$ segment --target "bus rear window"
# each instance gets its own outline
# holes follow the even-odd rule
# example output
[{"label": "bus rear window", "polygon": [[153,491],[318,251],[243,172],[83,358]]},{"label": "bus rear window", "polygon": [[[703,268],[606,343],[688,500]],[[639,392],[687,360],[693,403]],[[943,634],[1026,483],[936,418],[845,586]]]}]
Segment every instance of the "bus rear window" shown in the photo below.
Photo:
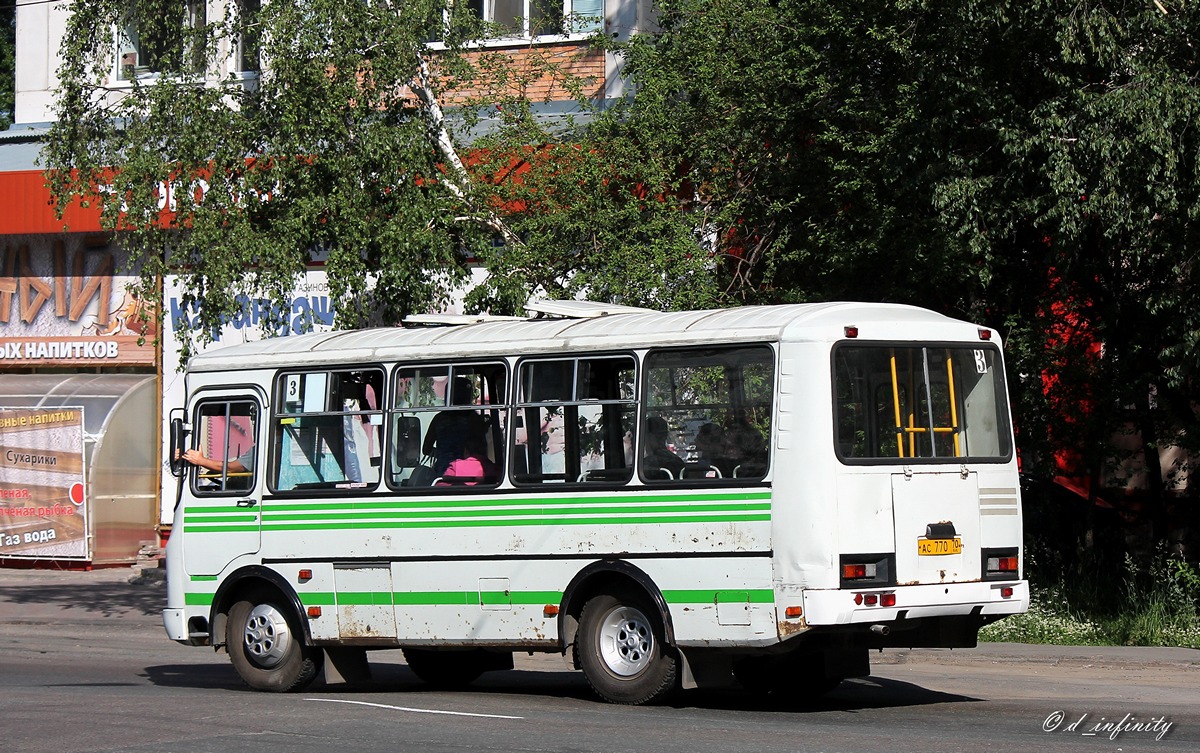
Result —
[{"label": "bus rear window", "polygon": [[834,355],[835,421],[839,456],[846,460],[1009,459],[1012,449],[1003,378],[996,348],[984,347],[940,346],[857,346],[839,346]]}]

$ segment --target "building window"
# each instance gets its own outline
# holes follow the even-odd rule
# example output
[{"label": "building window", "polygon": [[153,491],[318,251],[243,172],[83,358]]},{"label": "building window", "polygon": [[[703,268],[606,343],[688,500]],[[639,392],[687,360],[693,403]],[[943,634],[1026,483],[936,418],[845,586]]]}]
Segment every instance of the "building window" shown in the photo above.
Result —
[{"label": "building window", "polygon": [[261,0],[238,0],[238,13],[237,62],[238,70],[242,72],[257,72],[261,70],[261,35],[260,28]]},{"label": "building window", "polygon": [[454,2],[464,3],[471,14],[493,25],[502,37],[517,38],[534,38],[547,36],[588,35],[602,29],[604,20],[604,0],[450,0]]},{"label": "building window", "polygon": [[[186,0],[177,4],[164,0],[137,0],[129,4],[124,22],[117,32],[117,80],[130,81],[138,77],[166,71],[186,71],[204,73],[204,48],[199,39],[207,24],[207,10],[204,0]],[[180,7],[184,23],[180,24],[161,12],[164,5]]]}]

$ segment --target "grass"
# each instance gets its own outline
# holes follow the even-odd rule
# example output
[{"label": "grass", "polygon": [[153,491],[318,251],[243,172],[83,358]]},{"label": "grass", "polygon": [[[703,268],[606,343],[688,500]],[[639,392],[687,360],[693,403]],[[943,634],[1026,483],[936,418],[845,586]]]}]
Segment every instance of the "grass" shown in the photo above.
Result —
[{"label": "grass", "polygon": [[1148,563],[1140,565],[1127,554],[1119,573],[1105,567],[1100,557],[1085,557],[1073,566],[1064,567],[1053,556],[1045,566],[1035,558],[1028,563],[1031,585],[1031,606],[1027,613],[1007,618],[984,628],[978,636],[981,641],[1040,643],[1067,645],[1116,645],[1200,647],[1200,568],[1160,548]]}]

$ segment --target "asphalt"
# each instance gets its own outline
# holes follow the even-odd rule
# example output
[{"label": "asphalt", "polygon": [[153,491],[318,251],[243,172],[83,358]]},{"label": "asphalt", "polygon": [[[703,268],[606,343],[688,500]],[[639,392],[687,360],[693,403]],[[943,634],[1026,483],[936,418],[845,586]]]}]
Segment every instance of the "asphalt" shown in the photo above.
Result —
[{"label": "asphalt", "polygon": [[[38,567],[0,567],[0,632],[5,624],[90,623],[158,625],[165,598],[165,572],[159,559],[147,559],[134,565],[86,570]],[[889,649],[872,656],[872,662],[888,664],[923,663],[951,664],[972,663],[1010,664],[1015,663],[1124,668],[1167,666],[1200,669],[1200,649],[1163,647],[1107,646],[1065,646],[1042,644],[982,643],[971,649]]]}]

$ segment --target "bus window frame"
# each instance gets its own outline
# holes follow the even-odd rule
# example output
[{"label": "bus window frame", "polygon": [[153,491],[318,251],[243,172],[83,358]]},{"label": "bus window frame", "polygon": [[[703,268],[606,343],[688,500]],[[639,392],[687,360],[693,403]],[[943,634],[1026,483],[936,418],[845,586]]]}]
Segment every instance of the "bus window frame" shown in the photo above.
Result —
[{"label": "bus window frame", "polygon": [[[205,406],[215,404],[249,403],[253,410],[251,417],[254,424],[252,432],[252,448],[257,452],[255,466],[250,473],[250,483],[245,489],[232,489],[224,488],[220,491],[208,490],[199,487],[201,466],[191,464],[186,470],[186,481],[190,495],[197,499],[212,499],[247,496],[253,494],[258,487],[260,470],[262,424],[267,402],[258,386],[251,384],[223,385],[218,388],[197,393],[191,405],[191,430],[184,446],[189,449],[198,449],[201,433],[199,426],[201,412]],[[224,472],[226,480],[224,485],[228,486],[228,471]]]},{"label": "bus window frame", "polygon": [[[467,493],[495,489],[503,485],[506,477],[507,457],[496,463],[499,473],[498,480],[489,483],[432,485],[428,486],[406,486],[393,483],[396,454],[394,428],[397,413],[416,414],[426,413],[432,416],[446,410],[472,410],[495,413],[505,424],[500,440],[502,451],[507,452],[515,371],[510,358],[499,354],[460,359],[442,359],[423,361],[396,361],[387,376],[388,399],[384,412],[384,421],[387,427],[384,443],[383,483],[389,491],[401,494],[426,494]],[[503,377],[498,383],[504,392],[504,400],[499,403],[479,404],[472,406],[453,406],[451,392],[457,368],[499,365],[503,370]],[[399,392],[396,385],[400,373],[406,370],[438,369],[445,367],[447,374],[446,394],[442,405],[398,408],[393,404]],[[418,436],[419,458],[424,459],[421,449],[429,425],[422,425]]]},{"label": "bus window frame", "polygon": [[[327,375],[360,371],[377,371],[382,375],[381,388],[377,398],[377,403],[384,403],[390,398],[386,365],[380,362],[370,362],[363,364],[329,364],[325,366],[300,366],[276,369],[270,380],[272,400],[267,403],[269,425],[267,429],[268,454],[266,467],[269,472],[265,478],[265,487],[270,494],[280,496],[339,497],[373,492],[379,488],[386,461],[382,456],[379,465],[380,479],[373,483],[343,481],[341,486],[311,486],[304,484],[288,489],[279,489],[276,485],[280,471],[282,444],[276,441],[275,422],[280,418],[301,416],[324,417],[335,416],[339,417],[381,414],[385,425],[381,427],[380,438],[381,453],[386,454],[388,445],[387,410],[383,408],[360,411],[332,411],[283,413],[282,387],[285,376],[323,373]],[[330,395],[326,386],[326,400]]]},{"label": "bus window frame", "polygon": [[[521,480],[516,472],[516,424],[518,419],[524,421],[526,410],[541,410],[548,406],[632,406],[633,425],[627,429],[633,433],[632,443],[636,447],[641,410],[640,400],[643,363],[639,351],[628,349],[585,351],[573,353],[556,351],[518,357],[513,365],[511,374],[512,386],[507,442],[506,474],[511,486],[525,490],[541,489],[550,492],[565,489],[614,489],[627,487],[636,476],[636,452],[630,467],[622,469],[628,472],[619,478],[605,478],[581,479],[582,472],[572,479],[568,468],[564,473],[565,477],[561,480],[541,478],[537,480]],[[616,399],[579,399],[579,387],[580,361],[593,361],[618,358],[630,359],[633,369],[633,394],[628,400]],[[524,386],[521,382],[526,364],[556,362],[568,362],[572,365],[569,389],[572,400],[562,401],[523,401]],[[564,446],[564,457],[569,449],[569,444]]]},{"label": "bus window frame", "polygon": [[[639,434],[635,448],[635,458],[638,478],[647,486],[672,489],[726,486],[769,486],[773,475],[774,448],[778,424],[777,408],[780,374],[780,357],[777,342],[755,340],[742,342],[710,342],[697,345],[655,347],[647,349],[642,356],[643,379],[639,395]],[[736,476],[706,477],[686,474],[680,479],[668,479],[645,475],[644,428],[653,407],[650,401],[650,368],[648,363],[655,354],[726,350],[755,350],[765,350],[770,356],[770,369],[771,381],[768,401],[765,406],[755,403],[752,407],[764,407],[770,419],[770,429],[765,440],[766,458],[762,473],[751,476]],[[735,400],[731,390],[728,403],[723,409],[732,412],[746,409],[744,388],[741,397],[743,401],[740,407],[735,406]],[[675,402],[670,408],[677,411],[679,404]]]},{"label": "bus window frame", "polygon": [[[1002,350],[997,343],[988,341],[908,340],[866,340],[844,339],[834,343],[830,349],[829,363],[830,389],[829,393],[832,424],[832,446],[839,463],[848,466],[888,466],[905,465],[920,466],[981,464],[1002,465],[1013,461],[1016,443],[1008,391],[1008,374]],[[877,349],[896,348],[928,350],[940,349],[955,350],[987,350],[993,353],[993,366],[999,368],[1001,378],[995,388],[998,429],[1007,428],[1007,453],[1002,456],[944,456],[924,457],[902,456],[859,458],[847,456],[843,453],[839,439],[839,401],[837,397],[837,353],[844,348],[864,348]]]}]

